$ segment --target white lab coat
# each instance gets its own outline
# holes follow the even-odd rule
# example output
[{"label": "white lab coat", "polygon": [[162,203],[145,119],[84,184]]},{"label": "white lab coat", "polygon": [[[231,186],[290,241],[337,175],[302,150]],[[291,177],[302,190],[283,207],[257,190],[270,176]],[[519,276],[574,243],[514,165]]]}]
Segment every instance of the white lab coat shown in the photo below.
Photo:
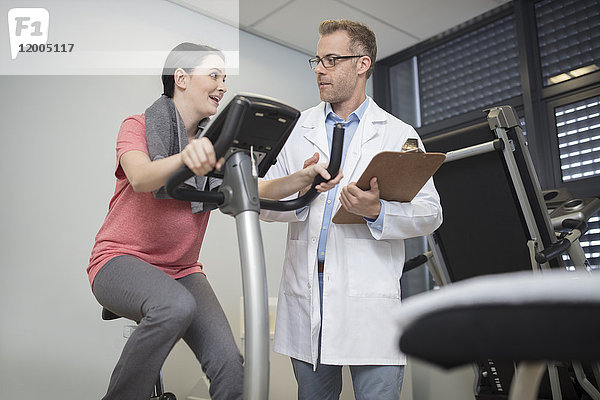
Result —
[{"label": "white lab coat", "polygon": [[[327,194],[323,193],[303,213],[263,211],[260,217],[266,221],[289,221],[286,251],[278,300],[274,346],[274,351],[316,365],[318,354],[318,335],[322,329],[321,363],[333,365],[405,365],[407,360],[399,350],[399,332],[395,316],[400,306],[400,282],[405,256],[403,239],[426,235],[434,231],[442,223],[442,213],[438,195],[431,179],[410,203],[385,202],[385,217],[382,231],[372,229],[365,224],[330,225],[326,251],[323,296],[323,318],[321,327],[317,265],[317,248]],[[418,138],[416,131],[410,126],[381,109],[370,98],[370,103],[349,146],[343,168],[344,177],[339,185],[334,207],[334,215],[341,205],[339,199],[339,189],[358,179],[374,155],[384,150],[400,151],[407,138]],[[328,162],[330,153],[325,130],[324,102],[303,113],[275,163],[264,179],[272,179],[287,175],[301,169],[305,160],[317,151],[320,156],[319,162]]]}]

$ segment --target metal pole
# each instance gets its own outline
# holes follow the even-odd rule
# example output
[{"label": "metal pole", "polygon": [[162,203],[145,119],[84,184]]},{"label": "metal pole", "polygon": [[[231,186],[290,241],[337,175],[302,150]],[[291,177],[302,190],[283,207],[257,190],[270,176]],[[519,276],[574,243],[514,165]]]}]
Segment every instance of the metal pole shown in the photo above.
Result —
[{"label": "metal pole", "polygon": [[[581,232],[579,230],[575,230],[566,236],[571,241],[571,245],[567,251],[570,258],[575,268],[575,269],[590,270],[591,267],[587,259],[579,241],[579,237],[581,236]],[[576,240],[571,240],[570,236],[576,237]]]},{"label": "metal pole", "polygon": [[446,155],[445,163],[458,160],[477,155],[502,150],[501,145],[498,140],[494,140],[485,143],[479,144],[456,150],[447,152]]},{"label": "metal pole", "polygon": [[268,297],[264,252],[259,220],[260,207],[258,194],[257,179],[252,173],[252,161],[250,156],[241,151],[230,156],[226,161],[224,179],[219,191],[223,194],[224,200],[220,208],[223,213],[234,216],[236,221],[243,287],[245,331],[245,362],[244,369],[243,396],[244,400],[267,400],[269,389],[269,363],[270,341],[269,330]]},{"label": "metal pole", "polygon": [[245,335],[244,398],[246,400],[268,400],[269,382],[269,356],[270,346],[267,285],[266,279],[264,254],[258,214],[254,211],[245,211],[235,216],[238,236],[242,275],[244,303]]},{"label": "metal pole", "polygon": [[512,380],[509,397],[509,400],[535,400],[539,391],[539,386],[543,375],[547,367],[546,362],[534,361],[524,361],[519,364],[515,375]]}]

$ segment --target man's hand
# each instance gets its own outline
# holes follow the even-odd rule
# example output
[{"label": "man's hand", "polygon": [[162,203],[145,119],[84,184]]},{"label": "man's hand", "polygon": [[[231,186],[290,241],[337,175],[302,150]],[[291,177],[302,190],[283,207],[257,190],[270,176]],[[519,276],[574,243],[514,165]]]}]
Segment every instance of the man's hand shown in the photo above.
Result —
[{"label": "man's hand", "polygon": [[379,215],[381,208],[377,178],[373,177],[370,181],[370,190],[364,191],[356,186],[356,182],[353,182],[341,189],[340,201],[343,207],[348,211],[355,214],[372,219],[376,219]]},{"label": "man's hand", "polygon": [[325,192],[333,188],[340,182],[343,177],[341,170],[332,180],[330,173],[326,170],[326,164],[317,164],[320,155],[316,152],[310,158],[304,161],[303,170],[305,176],[310,183],[299,192],[299,196],[304,195],[310,188],[316,176],[321,175],[326,181],[321,183],[316,186],[317,192]]}]

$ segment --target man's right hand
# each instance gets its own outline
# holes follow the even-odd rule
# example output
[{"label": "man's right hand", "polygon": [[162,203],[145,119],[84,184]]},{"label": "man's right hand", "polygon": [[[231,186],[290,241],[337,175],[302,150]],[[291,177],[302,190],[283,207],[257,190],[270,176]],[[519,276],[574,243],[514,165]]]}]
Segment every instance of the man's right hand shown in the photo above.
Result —
[{"label": "man's right hand", "polygon": [[320,175],[327,181],[323,182],[316,186],[317,191],[322,192],[328,191],[337,185],[343,177],[343,176],[340,170],[336,177],[332,179],[326,168],[326,164],[318,165],[317,163],[319,159],[319,155],[316,151],[311,157],[304,161],[303,169],[310,173],[310,177],[311,181],[309,185],[305,187],[299,192],[299,196],[304,195],[311,187],[315,176]]}]

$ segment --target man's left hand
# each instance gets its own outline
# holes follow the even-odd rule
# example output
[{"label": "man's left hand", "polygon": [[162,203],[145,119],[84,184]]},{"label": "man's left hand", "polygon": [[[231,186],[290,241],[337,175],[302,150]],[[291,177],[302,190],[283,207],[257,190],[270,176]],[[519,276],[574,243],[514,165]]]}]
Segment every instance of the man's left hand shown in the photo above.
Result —
[{"label": "man's left hand", "polygon": [[356,186],[356,182],[352,182],[347,186],[343,187],[341,191],[340,200],[343,207],[348,211],[355,214],[372,219],[376,219],[379,215],[381,208],[377,178],[373,177],[370,181],[370,189],[365,191]]}]

